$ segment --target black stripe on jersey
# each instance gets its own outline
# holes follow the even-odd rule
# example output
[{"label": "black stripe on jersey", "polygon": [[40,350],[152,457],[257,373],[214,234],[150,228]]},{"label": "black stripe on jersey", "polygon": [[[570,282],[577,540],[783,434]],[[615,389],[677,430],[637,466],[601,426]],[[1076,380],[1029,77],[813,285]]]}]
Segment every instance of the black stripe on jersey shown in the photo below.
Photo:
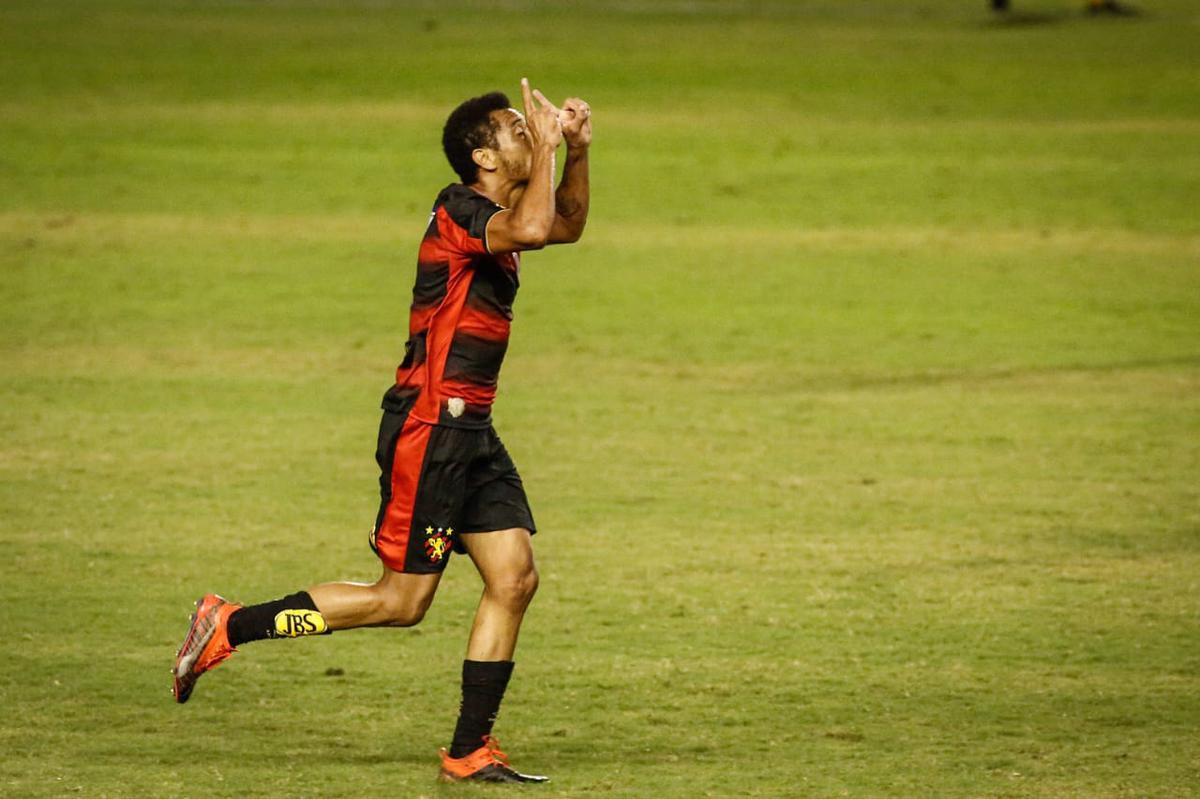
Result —
[{"label": "black stripe on jersey", "polygon": [[472,238],[483,240],[485,236],[486,226],[492,215],[501,210],[501,206],[484,196],[461,184],[453,184],[442,190],[435,204],[444,207],[451,220],[466,232]]},{"label": "black stripe on jersey", "polygon": [[417,275],[413,290],[413,308],[430,308],[438,305],[446,296],[450,266],[448,261],[437,262],[418,262]]},{"label": "black stripe on jersey", "polygon": [[419,394],[420,389],[414,387],[394,385],[385,393],[381,403],[381,408],[388,411],[407,413]]},{"label": "black stripe on jersey", "polygon": [[421,331],[409,339],[405,344],[405,356],[399,368],[406,369],[422,365],[426,359],[426,343],[428,331]]},{"label": "black stripe on jersey", "polygon": [[476,271],[468,293],[467,303],[470,307],[500,316],[510,321],[513,319],[512,307],[517,291],[517,284],[514,278],[502,269],[496,266],[494,262],[477,259],[475,263]]},{"label": "black stripe on jersey", "polygon": [[482,386],[495,386],[508,344],[507,340],[493,341],[459,332],[454,335],[444,368],[443,380],[456,380]]}]

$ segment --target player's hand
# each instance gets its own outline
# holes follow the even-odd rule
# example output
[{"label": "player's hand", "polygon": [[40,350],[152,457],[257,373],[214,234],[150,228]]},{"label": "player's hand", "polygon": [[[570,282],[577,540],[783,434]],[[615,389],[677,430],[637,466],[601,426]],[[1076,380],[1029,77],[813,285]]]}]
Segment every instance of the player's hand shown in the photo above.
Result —
[{"label": "player's hand", "polygon": [[[562,142],[563,134],[559,109],[550,102],[539,90],[531,90],[528,78],[522,78],[521,84],[527,130],[533,147],[546,146],[554,149]],[[539,105],[535,109],[534,102],[535,97]]]},{"label": "player's hand", "polygon": [[563,131],[563,137],[569,148],[579,149],[589,147],[591,140],[591,110],[589,104],[579,98],[571,97],[564,101],[559,113]]}]

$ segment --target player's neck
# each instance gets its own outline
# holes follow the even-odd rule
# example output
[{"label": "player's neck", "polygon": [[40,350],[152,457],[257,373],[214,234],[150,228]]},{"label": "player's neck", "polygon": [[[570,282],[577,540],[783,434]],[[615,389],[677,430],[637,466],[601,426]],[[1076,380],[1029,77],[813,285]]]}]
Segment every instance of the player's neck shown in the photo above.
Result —
[{"label": "player's neck", "polygon": [[506,208],[513,208],[523,194],[527,184],[526,181],[515,181],[490,173],[468,187],[483,195],[494,202]]}]

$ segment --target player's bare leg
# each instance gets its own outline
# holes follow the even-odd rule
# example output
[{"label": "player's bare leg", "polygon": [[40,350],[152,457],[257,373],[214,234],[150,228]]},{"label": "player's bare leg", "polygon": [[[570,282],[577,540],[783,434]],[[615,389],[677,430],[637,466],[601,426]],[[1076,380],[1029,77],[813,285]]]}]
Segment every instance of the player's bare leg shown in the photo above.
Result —
[{"label": "player's bare leg", "polygon": [[243,643],[270,638],[290,638],[326,634],[336,630],[373,626],[411,626],[420,622],[431,604],[440,579],[440,574],[404,574],[385,567],[382,576],[373,584],[344,582],[327,583],[273,601],[246,607],[231,603],[212,593],[199,600],[186,637],[176,657],[173,692],[178,703],[187,702],[199,676],[223,662]]},{"label": "player's bare leg", "polygon": [[483,580],[484,587],[468,642],[467,659],[477,661],[504,661],[512,659],[524,614],[537,589],[538,581],[529,531],[519,528],[495,532],[462,535],[461,539]]},{"label": "player's bare leg", "polygon": [[393,626],[404,627],[416,625],[422,620],[432,601],[442,574],[406,574],[385,567],[382,576],[374,584],[347,582],[323,583],[307,590],[330,630],[336,630],[374,626]]},{"label": "player's bare leg", "polygon": [[512,658],[525,612],[537,589],[538,578],[528,529],[514,528],[501,531],[460,535],[460,539],[484,581],[484,587],[471,632],[463,668],[463,699],[451,749],[442,751],[441,779],[451,781],[466,780],[504,782],[546,782],[546,777],[521,774],[512,769],[490,733],[513,668]]}]

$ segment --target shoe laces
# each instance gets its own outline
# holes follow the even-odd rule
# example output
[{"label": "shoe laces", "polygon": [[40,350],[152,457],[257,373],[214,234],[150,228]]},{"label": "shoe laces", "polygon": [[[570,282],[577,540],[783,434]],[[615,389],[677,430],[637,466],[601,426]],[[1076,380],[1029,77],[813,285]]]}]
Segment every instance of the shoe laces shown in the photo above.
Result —
[{"label": "shoe laces", "polygon": [[500,750],[498,741],[493,735],[488,735],[484,737],[484,744],[493,760],[505,766],[509,766],[508,757],[504,752]]}]

